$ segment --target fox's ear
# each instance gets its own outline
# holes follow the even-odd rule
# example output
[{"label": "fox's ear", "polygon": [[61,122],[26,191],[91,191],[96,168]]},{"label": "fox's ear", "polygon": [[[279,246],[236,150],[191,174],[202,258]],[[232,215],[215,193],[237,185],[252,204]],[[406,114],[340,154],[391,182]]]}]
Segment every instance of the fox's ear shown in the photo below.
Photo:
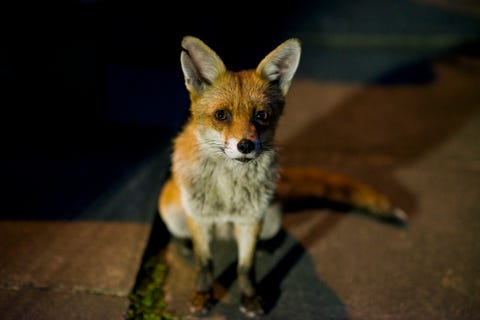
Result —
[{"label": "fox's ear", "polygon": [[195,37],[189,36],[185,36],[182,41],[181,64],[185,80],[185,85],[190,92],[200,93],[206,86],[211,84],[218,76],[226,71],[225,65],[218,55],[202,41]]},{"label": "fox's ear", "polygon": [[292,79],[297,69],[299,63],[301,52],[301,48],[300,41],[295,38],[287,40],[281,44],[271,52],[261,61],[256,70],[256,72],[269,81],[277,81],[284,95],[288,92]]}]

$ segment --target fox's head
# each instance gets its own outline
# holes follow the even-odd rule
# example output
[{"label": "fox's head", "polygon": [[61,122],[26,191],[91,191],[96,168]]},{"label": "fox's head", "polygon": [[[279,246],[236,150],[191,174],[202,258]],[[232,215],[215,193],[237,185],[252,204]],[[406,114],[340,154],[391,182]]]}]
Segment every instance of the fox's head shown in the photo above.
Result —
[{"label": "fox's head", "polygon": [[185,80],[186,87],[190,94],[191,106],[191,117],[197,128],[196,134],[200,147],[209,152],[240,161],[245,162],[255,159],[266,150],[272,150],[275,131],[279,118],[283,110],[286,95],[299,63],[301,49],[299,39],[290,39],[282,43],[265,57],[258,65],[256,69],[236,72],[227,70],[223,62],[215,52],[199,39],[191,36],[185,36],[182,42],[181,64]]}]

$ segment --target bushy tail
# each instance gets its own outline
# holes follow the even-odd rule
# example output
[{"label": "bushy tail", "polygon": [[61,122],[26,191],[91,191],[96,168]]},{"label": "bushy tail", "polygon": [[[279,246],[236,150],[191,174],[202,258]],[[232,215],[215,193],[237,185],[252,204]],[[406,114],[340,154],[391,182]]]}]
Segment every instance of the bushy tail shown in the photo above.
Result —
[{"label": "bushy tail", "polygon": [[277,189],[277,194],[281,202],[297,202],[313,200],[325,201],[354,208],[359,209],[380,219],[392,220],[405,223],[408,218],[404,211],[392,205],[388,198],[371,187],[365,184],[348,177],[324,171],[318,168],[288,167],[281,170],[281,177]]}]

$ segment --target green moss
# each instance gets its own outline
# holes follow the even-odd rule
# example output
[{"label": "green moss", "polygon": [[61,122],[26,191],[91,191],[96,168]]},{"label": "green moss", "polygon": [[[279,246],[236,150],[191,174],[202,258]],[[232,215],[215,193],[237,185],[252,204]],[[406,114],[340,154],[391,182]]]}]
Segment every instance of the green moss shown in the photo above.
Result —
[{"label": "green moss", "polygon": [[126,319],[131,320],[172,320],[176,318],[165,311],[166,305],[164,298],[164,284],[168,271],[167,263],[159,256],[151,256],[146,262],[143,267],[143,271],[144,275],[140,283],[134,291],[130,295],[130,305]]}]

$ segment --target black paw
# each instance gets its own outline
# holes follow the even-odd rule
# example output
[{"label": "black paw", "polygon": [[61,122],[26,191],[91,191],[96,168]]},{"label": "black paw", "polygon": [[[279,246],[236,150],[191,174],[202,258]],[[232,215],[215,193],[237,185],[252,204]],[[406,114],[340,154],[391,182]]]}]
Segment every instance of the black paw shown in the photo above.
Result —
[{"label": "black paw", "polygon": [[240,311],[246,316],[250,318],[259,318],[265,314],[262,299],[258,296],[257,295],[251,296],[242,295],[241,297],[240,306]]}]

